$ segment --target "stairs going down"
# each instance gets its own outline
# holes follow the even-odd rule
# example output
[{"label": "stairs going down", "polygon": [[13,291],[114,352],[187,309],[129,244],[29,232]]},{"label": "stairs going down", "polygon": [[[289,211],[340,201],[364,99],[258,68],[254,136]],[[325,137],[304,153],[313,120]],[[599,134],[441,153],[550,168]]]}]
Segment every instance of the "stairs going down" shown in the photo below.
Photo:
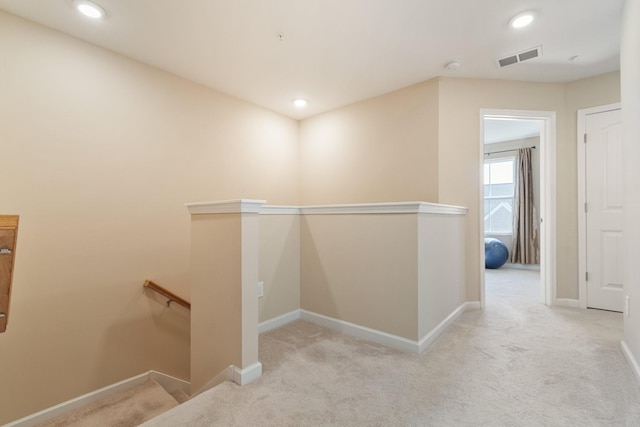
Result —
[{"label": "stairs going down", "polygon": [[150,380],[132,388],[118,392],[95,401],[87,405],[37,425],[41,427],[102,427],[106,426],[135,427],[175,407],[189,399],[188,395],[180,390],[169,393],[156,381]]}]

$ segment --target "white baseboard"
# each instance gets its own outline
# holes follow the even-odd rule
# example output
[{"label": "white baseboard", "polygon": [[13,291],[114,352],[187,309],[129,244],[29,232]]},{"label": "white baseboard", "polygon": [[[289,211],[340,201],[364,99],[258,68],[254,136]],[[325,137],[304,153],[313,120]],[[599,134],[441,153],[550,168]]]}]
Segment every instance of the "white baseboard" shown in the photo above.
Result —
[{"label": "white baseboard", "polygon": [[525,270],[536,271],[540,271],[540,265],[538,264],[529,265],[516,263],[505,263],[502,268],[511,269]]},{"label": "white baseboard", "polygon": [[620,342],[621,344],[622,351],[630,365],[632,370],[634,373],[639,383],[640,381],[640,365],[627,345],[624,340]]},{"label": "white baseboard", "polygon": [[559,306],[569,307],[576,308],[580,308],[580,304],[579,300],[575,299],[562,298],[558,298],[554,300],[554,305]]},{"label": "white baseboard", "polygon": [[405,352],[418,353],[419,347],[417,342],[408,339],[348,322],[304,310],[301,310],[301,319],[317,324],[324,327],[342,332],[349,335],[368,340]]},{"label": "white baseboard", "polygon": [[233,377],[233,382],[241,386],[246,385],[256,380],[262,376],[262,365],[260,362],[256,362],[246,368],[242,369],[234,366]]},{"label": "white baseboard", "polygon": [[463,311],[477,310],[481,309],[481,302],[479,301],[468,301],[463,304],[465,308],[465,310]]},{"label": "white baseboard", "polygon": [[154,381],[158,383],[170,394],[178,390],[182,391],[188,395],[190,395],[190,382],[168,375],[161,372],[155,371],[151,370],[153,371],[149,371],[149,380]]},{"label": "white baseboard", "polygon": [[156,381],[170,392],[180,389],[189,394],[190,383],[179,379],[156,371],[149,371],[144,373],[94,391],[75,398],[6,424],[1,427],[31,427],[60,416],[98,400],[122,391],[124,391],[151,380]]},{"label": "white baseboard", "polygon": [[234,381],[234,375],[235,365],[230,365],[222,371],[213,378],[208,382],[198,391],[193,393],[192,398],[204,392],[209,390],[226,381]]},{"label": "white baseboard", "polygon": [[305,310],[300,310],[301,315],[300,318],[334,330],[340,331],[349,335],[368,340],[402,351],[410,353],[419,354],[435,341],[435,339],[451,325],[457,318],[463,312],[471,309],[480,308],[480,302],[466,302],[453,311],[449,316],[433,329],[419,341],[412,340],[348,322],[315,313]]},{"label": "white baseboard", "polygon": [[191,396],[194,397],[207,391],[226,381],[230,381],[242,386],[250,383],[256,380],[262,376],[262,363],[257,362],[244,369],[239,368],[234,365],[230,365],[218,374],[195,393]]},{"label": "white baseboard", "polygon": [[273,329],[275,329],[293,321],[300,319],[301,315],[301,311],[298,309],[277,317],[259,323],[258,328],[258,333],[263,333]]},{"label": "white baseboard", "polygon": [[479,300],[472,302],[465,302],[452,312],[441,322],[421,339],[418,344],[419,348],[419,353],[423,352],[464,312],[474,309],[479,309],[481,308]]}]

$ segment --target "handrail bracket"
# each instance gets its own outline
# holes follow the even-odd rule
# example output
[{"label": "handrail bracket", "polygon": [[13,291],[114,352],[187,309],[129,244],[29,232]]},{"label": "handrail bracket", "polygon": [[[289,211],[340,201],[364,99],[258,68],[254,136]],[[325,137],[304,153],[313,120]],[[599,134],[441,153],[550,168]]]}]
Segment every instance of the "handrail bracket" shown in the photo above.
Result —
[{"label": "handrail bracket", "polygon": [[172,302],[174,302],[190,310],[192,305],[187,301],[179,297],[168,290],[150,280],[145,280],[144,285],[142,285],[169,299],[165,302],[168,308]]}]

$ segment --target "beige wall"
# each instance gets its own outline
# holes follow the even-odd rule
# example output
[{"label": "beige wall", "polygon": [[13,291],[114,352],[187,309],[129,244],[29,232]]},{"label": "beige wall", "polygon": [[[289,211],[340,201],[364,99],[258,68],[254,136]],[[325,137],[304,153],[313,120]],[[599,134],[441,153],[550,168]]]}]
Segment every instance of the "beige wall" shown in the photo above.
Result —
[{"label": "beige wall", "polygon": [[[577,207],[576,126],[575,119],[577,109],[614,102],[619,97],[618,72],[605,75],[569,84],[553,84],[464,79],[442,79],[440,89],[440,151],[439,202],[462,205],[471,208],[467,218],[468,245],[467,250],[467,299],[474,300],[479,298],[479,255],[480,245],[476,243],[480,217],[478,210],[480,175],[478,170],[479,140],[479,109],[509,109],[555,111],[557,127],[556,140],[557,278],[557,298],[578,298],[577,257]],[[460,122],[467,124],[461,127]]]},{"label": "beige wall", "polygon": [[192,303],[191,324],[192,343],[191,350],[191,393],[196,394],[210,381],[230,365],[241,366],[242,358],[242,291],[241,283],[243,279],[243,227],[241,214],[212,214],[208,215],[193,215],[191,222],[191,289],[193,299]]},{"label": "beige wall", "polygon": [[621,71],[623,130],[623,139],[625,156],[624,171],[624,178],[627,186],[624,190],[624,202],[625,208],[624,229],[626,244],[626,250],[623,263],[625,269],[624,278],[625,294],[630,296],[630,306],[629,315],[625,317],[625,332],[624,339],[636,361],[640,361],[640,262],[640,224],[638,220],[640,216],[640,192],[637,187],[640,182],[640,169],[636,166],[640,158],[640,145],[637,140],[640,133],[640,59],[638,55],[640,48],[640,0],[625,0],[623,15],[623,23],[621,53]]},{"label": "beige wall", "polygon": [[[302,121],[300,127],[302,197],[305,203],[314,204],[340,202],[364,202],[410,200],[416,199],[465,206],[471,209],[466,219],[467,245],[467,299],[479,300],[479,245],[478,241],[480,182],[479,112],[481,108],[502,108],[558,111],[559,121],[564,116],[565,85],[462,79],[436,79]],[[429,137],[417,139],[414,145],[399,145],[389,141],[410,141],[403,138],[404,126],[398,126],[399,119],[405,112],[404,98],[425,105],[421,108],[411,108],[409,117],[418,117],[426,127],[421,133]],[[383,152],[371,150],[368,141],[386,145],[390,151]],[[378,185],[378,179],[386,179],[395,186]],[[563,138],[564,126],[559,126],[558,139]],[[388,169],[393,170],[392,179],[388,180]],[[432,155],[439,156],[434,167]],[[421,111],[419,116],[414,116],[414,111]],[[427,150],[429,157],[421,154]]]},{"label": "beige wall", "polygon": [[[440,146],[439,203],[462,205],[469,208],[466,227],[467,239],[466,261],[467,265],[467,300],[480,300],[479,282],[482,271],[480,267],[480,251],[479,231],[481,214],[479,210],[481,176],[479,168],[482,156],[479,138],[480,109],[511,109],[556,111],[558,123],[564,123],[564,84],[547,84],[488,80],[443,78],[440,87]],[[558,145],[565,144],[564,126],[559,125],[557,131]],[[557,240],[561,241],[565,238],[559,235]],[[559,158],[557,163],[561,164],[564,160]]]},{"label": "beige wall", "polygon": [[[557,84],[491,80],[440,78],[301,121],[300,127],[302,200],[307,204],[411,200],[415,199],[464,206],[470,209],[466,219],[467,300],[479,300],[480,256],[479,228],[480,172],[479,114],[481,109],[510,109],[551,111],[556,112],[557,212],[557,298],[578,298],[577,259],[577,218],[576,115],[578,109],[615,102],[620,96],[618,72],[604,75],[567,84]],[[407,132],[422,137],[408,139]],[[406,131],[409,126],[416,126],[416,131]],[[418,126],[411,119],[422,120]],[[433,155],[439,159],[434,163]]]},{"label": "beige wall", "polygon": [[426,82],[301,121],[300,134],[302,200],[304,204],[359,203],[367,202],[418,201],[437,202],[438,196],[438,109],[437,100],[438,88],[437,79]]},{"label": "beige wall", "polygon": [[464,215],[418,214],[418,304],[419,326],[418,340],[422,339],[431,332],[446,318],[466,301],[465,270],[465,257],[466,233],[464,228],[465,220]]},{"label": "beige wall", "polygon": [[142,291],[142,282],[148,278],[189,299],[189,217],[184,202],[249,197],[268,199],[271,203],[298,204],[298,123],[77,40],[0,12],[0,144],[4,184],[0,186],[0,213],[21,215],[8,333],[0,334],[0,424],[153,368],[182,378],[189,379],[189,316],[178,308],[169,309]]},{"label": "beige wall", "polygon": [[262,322],[300,309],[300,215],[260,215],[259,260],[259,281],[264,282],[264,296],[259,299],[259,321]]},{"label": "beige wall", "polygon": [[[191,394],[197,394],[217,384],[220,376],[232,364],[236,369],[243,370],[258,362],[258,301],[257,286],[259,274],[259,230],[260,222],[258,213],[242,212],[226,213],[193,214],[191,220],[191,289],[192,293],[191,318]],[[217,205],[212,205],[209,212],[216,212]],[[245,384],[248,379],[239,379],[240,384]]]},{"label": "beige wall", "polygon": [[448,316],[465,302],[464,248],[465,244],[464,215],[415,213],[397,214],[338,214],[304,215],[301,220],[301,309],[405,338],[412,341],[419,341],[432,331]]},{"label": "beige wall", "polygon": [[558,297],[578,299],[578,228],[577,219],[578,211],[577,172],[577,111],[586,108],[620,102],[620,74],[616,72],[577,81],[567,84],[565,113],[566,144],[558,144],[557,178],[558,182],[557,201],[557,226],[559,237],[557,245],[558,263]]},{"label": "beige wall", "polygon": [[301,308],[309,311],[413,340],[418,340],[417,285],[418,269],[418,223],[416,214],[354,214],[350,215],[305,215],[301,220]]},{"label": "beige wall", "polygon": [[[21,214],[9,332],[0,335],[0,399],[3,403],[0,424],[152,368],[188,379],[188,315],[166,309],[140,291],[147,277],[189,298],[189,217],[183,202],[243,198],[267,199],[270,204],[309,204],[420,200],[461,205],[471,208],[466,218],[466,299],[479,299],[479,108],[496,108],[557,111],[558,205],[558,298],[577,298],[575,110],[618,100],[617,73],[568,84],[552,84],[443,78],[433,80],[311,118],[298,123],[61,34],[0,12],[0,145],[5,185],[0,186],[0,214]],[[302,257],[312,253],[318,227],[330,229],[314,219],[301,223]],[[312,307],[328,288],[301,289],[302,306]],[[391,320],[390,333],[415,336],[402,318]],[[295,305],[296,295],[279,307],[261,308],[264,319]],[[290,285],[297,272],[273,269],[273,288],[280,273]],[[345,311],[355,323],[374,314]],[[289,243],[275,239],[273,245],[282,245],[284,258],[291,259]],[[363,294],[357,290],[341,290],[357,301]],[[341,314],[341,306],[324,312]]]}]

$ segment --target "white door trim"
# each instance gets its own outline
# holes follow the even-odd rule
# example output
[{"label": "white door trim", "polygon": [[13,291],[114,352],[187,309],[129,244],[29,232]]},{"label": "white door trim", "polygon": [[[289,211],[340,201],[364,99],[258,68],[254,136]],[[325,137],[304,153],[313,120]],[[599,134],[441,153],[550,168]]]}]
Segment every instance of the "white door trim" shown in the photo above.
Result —
[{"label": "white door trim", "polygon": [[587,308],[587,293],[586,270],[587,257],[586,252],[586,217],[584,208],[586,201],[586,179],[585,172],[586,151],[584,141],[584,136],[586,129],[586,118],[588,115],[621,109],[621,103],[615,103],[579,110],[577,112],[577,158],[578,202],[578,262],[579,272],[578,276],[579,282],[579,304],[580,308]]},{"label": "white door trim", "polygon": [[[480,109],[479,168],[478,213],[484,212],[483,193],[484,133],[484,117],[495,117],[540,120],[545,124],[540,136],[540,175],[541,179],[540,216],[542,221],[540,225],[540,254],[541,280],[543,284],[541,287],[542,299],[546,305],[556,304],[557,285],[556,260],[556,112],[549,111],[494,109]],[[484,247],[484,221],[479,221],[479,230],[480,256],[479,263],[480,271],[484,271],[485,266]],[[481,307],[485,308],[485,287],[484,274],[481,274],[480,287]]]}]

